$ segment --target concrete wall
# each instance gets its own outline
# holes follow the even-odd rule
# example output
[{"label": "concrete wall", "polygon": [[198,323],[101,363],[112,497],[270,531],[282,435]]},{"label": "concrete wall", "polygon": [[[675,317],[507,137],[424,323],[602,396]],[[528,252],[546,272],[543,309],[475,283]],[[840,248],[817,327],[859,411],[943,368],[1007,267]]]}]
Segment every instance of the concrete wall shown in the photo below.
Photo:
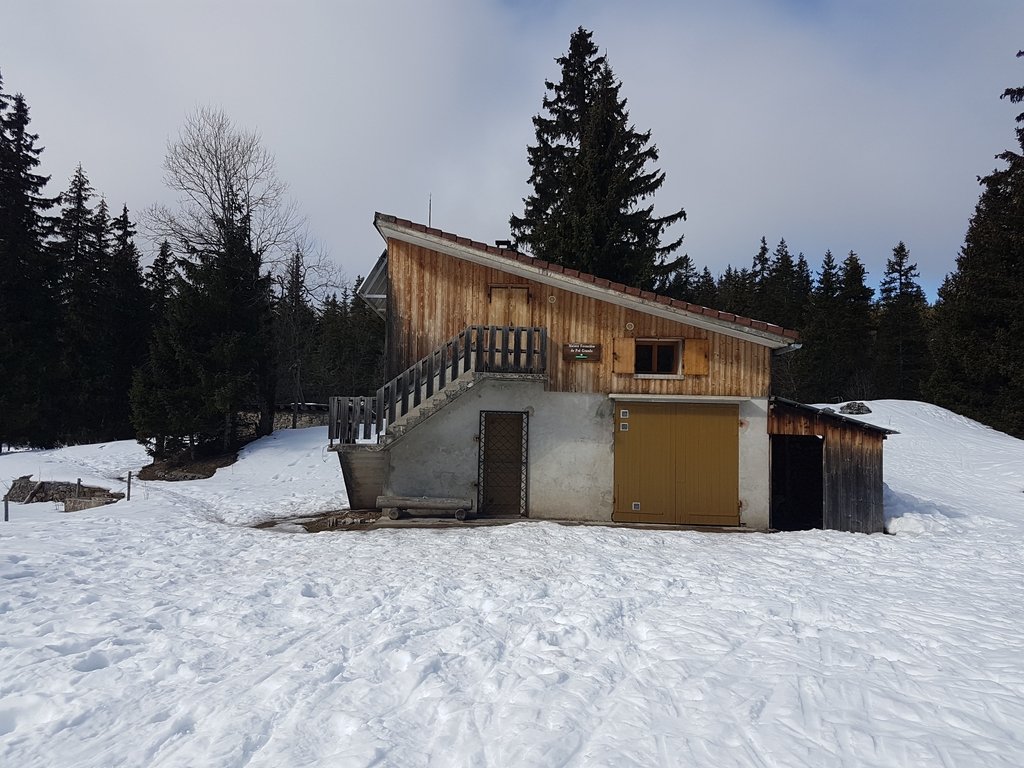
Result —
[{"label": "concrete wall", "polygon": [[739,496],[741,504],[740,511],[741,524],[753,530],[768,530],[769,525],[770,483],[770,443],[767,429],[768,413],[768,399],[756,399],[740,402],[739,413],[741,423],[739,439],[740,481]]},{"label": "concrete wall", "polygon": [[479,449],[478,441],[480,410],[528,412],[528,509],[531,518],[611,520],[612,507],[613,455],[612,403],[605,395],[545,392],[543,381],[519,381],[494,378],[479,379],[470,390],[414,428],[389,449],[390,458],[385,493],[393,495],[417,495],[471,498],[476,505]]},{"label": "concrete wall", "polygon": [[[479,380],[469,391],[428,418],[391,447],[384,493],[391,495],[465,497],[477,501],[479,413],[483,410],[526,411],[529,415],[528,470],[529,516],[535,518],[611,521],[613,506],[614,452],[614,402],[603,394],[545,392],[543,381],[522,381],[488,378]],[[751,530],[769,529],[770,447],[767,431],[768,404],[766,399],[739,401],[739,490],[741,523]]]}]

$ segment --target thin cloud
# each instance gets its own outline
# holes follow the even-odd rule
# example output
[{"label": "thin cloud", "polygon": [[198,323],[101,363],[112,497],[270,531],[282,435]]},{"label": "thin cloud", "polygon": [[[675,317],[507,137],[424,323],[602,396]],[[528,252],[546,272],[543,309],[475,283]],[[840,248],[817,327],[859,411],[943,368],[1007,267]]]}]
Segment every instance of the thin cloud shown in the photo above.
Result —
[{"label": "thin cloud", "polygon": [[125,201],[135,212],[167,198],[159,170],[167,140],[196,105],[221,105],[239,125],[260,130],[316,237],[350,277],[366,273],[382,245],[370,222],[376,209],[423,221],[432,195],[434,225],[485,241],[508,236],[508,219],[528,190],[526,152],[544,89],[576,25],[587,26],[612,63],[639,129],[652,129],[668,179],[657,200],[661,208],[686,207],[685,247],[695,261],[719,273],[727,263],[748,264],[763,234],[773,243],[783,236],[816,267],[825,250],[859,252],[876,280],[895,242],[905,240],[931,294],[952,266],[979,192],[975,177],[995,168],[994,154],[1012,145],[1013,110],[997,98],[1004,87],[1024,82],[1024,71],[1014,57],[1024,23],[1024,5],[1014,2],[773,2],[733,0],[712,4],[581,2],[409,2],[382,3],[38,3],[6,9],[0,63],[7,91],[25,92],[56,193],[80,162],[113,206]]}]

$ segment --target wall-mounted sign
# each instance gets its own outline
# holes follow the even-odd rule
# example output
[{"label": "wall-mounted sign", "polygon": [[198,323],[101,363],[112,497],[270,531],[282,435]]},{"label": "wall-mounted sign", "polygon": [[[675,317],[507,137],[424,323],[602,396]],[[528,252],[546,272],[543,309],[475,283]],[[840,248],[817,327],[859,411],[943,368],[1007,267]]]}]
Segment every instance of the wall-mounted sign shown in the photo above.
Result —
[{"label": "wall-mounted sign", "polygon": [[601,344],[576,342],[569,342],[562,345],[562,352],[563,360],[568,361],[601,361]]}]

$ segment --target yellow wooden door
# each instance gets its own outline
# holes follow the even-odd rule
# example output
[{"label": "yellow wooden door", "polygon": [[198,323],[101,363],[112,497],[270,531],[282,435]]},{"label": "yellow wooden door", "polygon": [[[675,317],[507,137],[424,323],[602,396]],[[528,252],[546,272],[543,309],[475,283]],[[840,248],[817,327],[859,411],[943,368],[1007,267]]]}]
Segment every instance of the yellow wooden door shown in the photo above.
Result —
[{"label": "yellow wooden door", "polygon": [[738,501],[738,407],[733,405],[678,403],[624,403],[616,403],[615,419],[614,520],[621,522],[643,522],[672,524],[733,526],[739,524]]}]

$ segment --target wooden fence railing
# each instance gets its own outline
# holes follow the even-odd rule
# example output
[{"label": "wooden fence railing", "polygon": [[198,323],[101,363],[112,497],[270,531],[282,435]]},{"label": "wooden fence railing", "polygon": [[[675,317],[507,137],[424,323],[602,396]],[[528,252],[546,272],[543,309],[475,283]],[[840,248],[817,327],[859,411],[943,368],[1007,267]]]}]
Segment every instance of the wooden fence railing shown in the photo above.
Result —
[{"label": "wooden fence railing", "polygon": [[543,327],[470,326],[377,390],[375,397],[331,397],[329,403],[329,442],[353,443],[359,440],[380,439],[387,424],[392,424],[468,371],[519,374],[544,374],[547,368],[547,332]]}]

